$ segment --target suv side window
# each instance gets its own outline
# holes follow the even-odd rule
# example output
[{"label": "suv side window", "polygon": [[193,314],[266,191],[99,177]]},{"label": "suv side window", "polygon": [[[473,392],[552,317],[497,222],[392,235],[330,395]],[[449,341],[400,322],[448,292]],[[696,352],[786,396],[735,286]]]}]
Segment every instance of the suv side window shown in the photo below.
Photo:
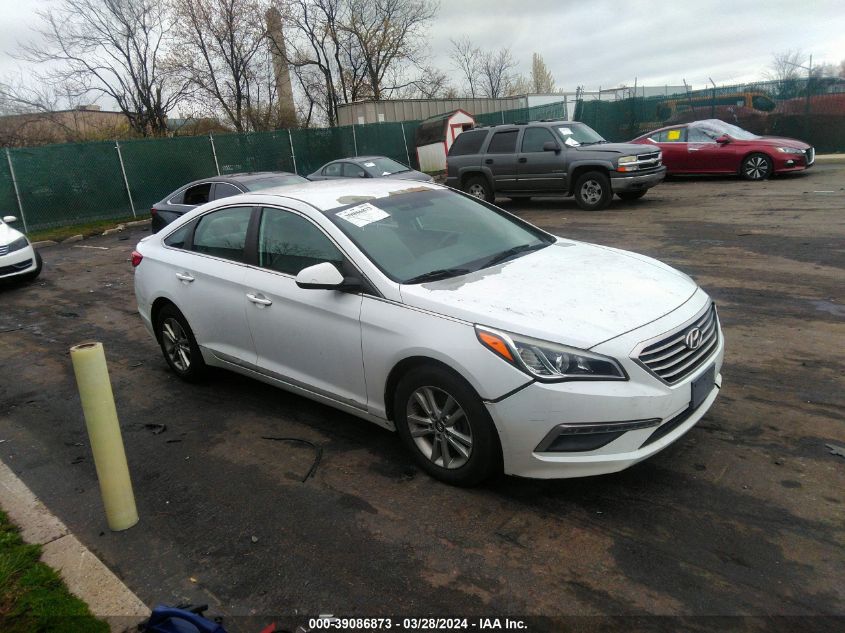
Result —
[{"label": "suv side window", "polygon": [[209,201],[211,187],[211,183],[202,183],[189,188],[185,191],[184,195],[183,204],[188,205],[198,205],[203,204]]},{"label": "suv side window", "polygon": [[458,135],[454,141],[449,151],[449,156],[455,156],[477,154],[480,150],[487,135],[487,130],[479,130],[477,131],[465,131]]},{"label": "suv side window", "polygon": [[508,130],[494,133],[487,149],[487,154],[501,154],[514,153],[516,150],[516,145],[518,130]]},{"label": "suv side window", "polygon": [[246,235],[252,212],[252,207],[233,207],[206,214],[200,218],[194,234],[192,246],[193,251],[239,262],[245,261],[244,248],[246,240]]},{"label": "suv side window", "polygon": [[262,214],[258,235],[259,243],[258,250],[259,266],[291,275],[296,275],[304,268],[324,262],[330,262],[342,269],[344,257],[327,236],[308,219],[287,211],[271,208],[264,208]]},{"label": "suv side window", "polygon": [[527,127],[523,135],[522,146],[521,152],[543,152],[543,145],[547,142],[555,142],[554,137],[548,129],[541,127]]}]

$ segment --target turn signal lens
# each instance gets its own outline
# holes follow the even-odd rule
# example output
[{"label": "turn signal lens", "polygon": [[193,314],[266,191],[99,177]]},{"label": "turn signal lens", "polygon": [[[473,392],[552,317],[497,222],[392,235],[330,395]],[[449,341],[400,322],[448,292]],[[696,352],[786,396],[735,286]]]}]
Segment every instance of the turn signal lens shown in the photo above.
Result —
[{"label": "turn signal lens", "polygon": [[489,349],[509,362],[514,363],[514,359],[510,349],[504,339],[499,336],[489,332],[478,330],[476,331],[479,341]]},{"label": "turn signal lens", "polygon": [[137,267],[141,262],[143,258],[142,254],[137,251],[132,251],[131,258],[131,264],[133,268]]}]

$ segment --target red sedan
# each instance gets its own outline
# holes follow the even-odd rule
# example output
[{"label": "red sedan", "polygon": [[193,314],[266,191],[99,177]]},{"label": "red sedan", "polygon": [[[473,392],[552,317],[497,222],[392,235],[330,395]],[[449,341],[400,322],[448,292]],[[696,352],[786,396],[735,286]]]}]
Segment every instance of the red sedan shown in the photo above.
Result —
[{"label": "red sedan", "polygon": [[758,136],[741,128],[716,119],[710,119],[656,129],[635,139],[631,143],[657,145],[662,151],[662,159],[668,174],[738,174],[749,180],[764,180],[775,174],[805,170],[814,163],[814,150],[812,146],[796,139]]}]

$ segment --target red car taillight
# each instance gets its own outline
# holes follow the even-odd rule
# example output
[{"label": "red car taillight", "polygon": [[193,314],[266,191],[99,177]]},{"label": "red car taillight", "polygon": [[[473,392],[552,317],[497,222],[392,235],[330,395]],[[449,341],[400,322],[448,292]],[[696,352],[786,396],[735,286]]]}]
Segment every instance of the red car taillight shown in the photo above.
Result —
[{"label": "red car taillight", "polygon": [[136,250],[132,252],[131,259],[131,264],[133,268],[137,267],[141,262],[144,256]]}]

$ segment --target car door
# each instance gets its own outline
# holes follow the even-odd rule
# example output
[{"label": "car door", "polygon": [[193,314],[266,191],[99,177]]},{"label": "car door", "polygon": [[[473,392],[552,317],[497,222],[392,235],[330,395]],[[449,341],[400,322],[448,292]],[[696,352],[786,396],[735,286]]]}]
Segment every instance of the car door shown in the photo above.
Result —
[{"label": "car door", "polygon": [[546,127],[532,126],[524,129],[520,150],[517,159],[517,189],[521,191],[559,191],[565,188],[566,176],[564,165],[564,160],[559,151],[543,151],[544,143],[551,142],[561,146]]},{"label": "car door", "polygon": [[702,173],[724,173],[735,172],[735,156],[729,144],[720,144],[715,141],[719,134],[705,129],[694,127],[688,127],[688,171]]},{"label": "car door", "polygon": [[483,161],[484,166],[489,169],[492,175],[495,190],[514,190],[517,186],[517,158],[516,151],[519,129],[513,129],[494,132],[488,144]]},{"label": "car door", "polygon": [[319,178],[323,180],[329,180],[343,177],[342,174],[342,162],[335,162],[327,165],[321,170]]},{"label": "car door", "polygon": [[173,299],[188,321],[199,344],[224,360],[250,364],[255,362],[255,350],[246,321],[246,305],[244,281],[247,270],[245,248],[246,238],[253,213],[253,206],[233,206],[206,213],[194,222],[190,242],[184,244],[181,253],[174,253],[171,262],[172,273],[179,282],[175,286]]},{"label": "car door", "polygon": [[332,290],[302,289],[296,285],[295,276],[303,268],[328,261],[345,271],[348,264],[337,246],[311,220],[291,210],[265,207],[261,212],[257,233],[257,267],[250,268],[246,278],[249,326],[257,351],[257,365],[262,372],[288,383],[362,409],[366,408],[366,386],[363,370],[360,318],[362,295]]},{"label": "car door", "polygon": [[662,130],[649,137],[653,142],[659,146],[662,152],[662,162],[667,167],[667,171],[676,173],[686,171],[689,161],[687,146],[687,128],[683,126]]},{"label": "car door", "polygon": [[344,178],[366,178],[368,175],[364,168],[354,163],[348,162],[344,162],[342,165],[342,174]]}]

